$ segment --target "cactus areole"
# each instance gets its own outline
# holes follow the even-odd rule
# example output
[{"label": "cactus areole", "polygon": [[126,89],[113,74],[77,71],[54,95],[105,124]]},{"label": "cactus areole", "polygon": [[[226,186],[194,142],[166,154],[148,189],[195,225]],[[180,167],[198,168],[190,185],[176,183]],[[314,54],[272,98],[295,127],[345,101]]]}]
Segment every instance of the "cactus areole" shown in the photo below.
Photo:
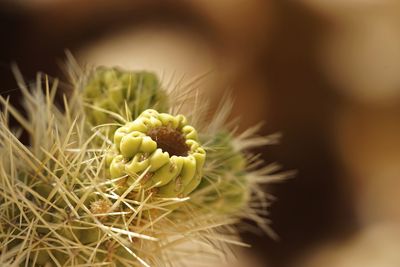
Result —
[{"label": "cactus areole", "polygon": [[149,109],[141,113],[138,118],[131,122],[127,123],[116,131],[114,135],[114,145],[110,167],[111,178],[126,177],[123,187],[129,187],[139,178],[141,178],[140,183],[137,183],[138,188],[151,189],[157,193],[157,195],[164,197],[183,197],[188,195],[198,186],[201,181],[203,165],[205,161],[206,153],[199,143],[197,133],[194,127],[188,125],[187,120],[183,115],[174,116],[166,113],[160,113],[155,110]]}]

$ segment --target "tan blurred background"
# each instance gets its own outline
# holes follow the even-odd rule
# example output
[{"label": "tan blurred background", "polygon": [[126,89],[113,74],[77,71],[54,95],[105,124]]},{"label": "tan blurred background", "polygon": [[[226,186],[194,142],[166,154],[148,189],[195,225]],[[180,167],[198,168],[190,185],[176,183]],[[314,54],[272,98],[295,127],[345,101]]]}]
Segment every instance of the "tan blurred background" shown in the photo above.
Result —
[{"label": "tan blurred background", "polygon": [[273,0],[206,1],[126,0],[115,1],[49,0],[0,1],[0,87],[2,94],[11,94],[11,101],[18,102],[18,92],[10,68],[10,62],[17,62],[27,81],[34,81],[36,71],[43,71],[66,81],[61,66],[65,58],[65,49],[69,49],[82,65],[117,65],[134,69],[151,69],[159,73],[165,86],[172,86],[182,79],[188,82],[203,74],[208,73],[197,85],[215,103],[226,90],[232,90],[236,101],[234,113],[242,118],[241,129],[245,128],[261,120],[266,122],[262,130],[265,134],[279,131],[284,134],[280,144],[261,151],[268,162],[278,161],[287,169],[298,169],[297,178],[265,188],[278,198],[270,210],[274,229],[281,238],[278,242],[262,234],[244,233],[242,237],[254,247],[246,251],[240,266],[299,267],[400,267],[400,18],[400,0],[307,0],[295,1]]}]

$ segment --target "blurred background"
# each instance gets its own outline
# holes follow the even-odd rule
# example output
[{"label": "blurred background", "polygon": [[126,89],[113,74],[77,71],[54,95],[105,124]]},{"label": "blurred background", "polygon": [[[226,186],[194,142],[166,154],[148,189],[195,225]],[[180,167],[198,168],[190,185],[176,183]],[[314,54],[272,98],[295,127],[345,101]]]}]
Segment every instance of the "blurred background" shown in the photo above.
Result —
[{"label": "blurred background", "polygon": [[261,120],[266,122],[262,130],[264,134],[280,132],[284,135],[279,145],[267,147],[261,152],[266,161],[282,163],[285,170],[298,169],[296,178],[265,188],[277,198],[270,210],[274,229],[281,238],[277,242],[263,234],[244,233],[242,238],[254,247],[242,253],[240,266],[299,267],[400,267],[400,0],[301,0],[297,1],[271,0],[208,1],[128,0],[113,1],[101,0],[86,1],[78,0],[2,0],[0,4],[0,87],[2,95],[9,95],[14,103],[19,101],[17,86],[10,67],[12,62],[16,62],[27,81],[34,81],[36,72],[41,71],[67,82],[62,67],[65,61],[65,49],[70,50],[82,66],[115,65],[132,69],[150,69],[158,72],[166,85],[171,86],[182,78],[187,82],[207,73],[197,86],[215,102],[229,89],[236,100],[234,115],[242,117],[241,126],[242,130]]}]

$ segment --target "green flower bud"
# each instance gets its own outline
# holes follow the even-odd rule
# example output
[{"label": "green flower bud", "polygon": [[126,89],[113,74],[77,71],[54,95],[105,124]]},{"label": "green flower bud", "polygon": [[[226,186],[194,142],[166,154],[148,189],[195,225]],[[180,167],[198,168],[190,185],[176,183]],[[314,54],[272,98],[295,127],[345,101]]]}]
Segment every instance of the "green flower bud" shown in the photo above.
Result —
[{"label": "green flower bud", "polygon": [[[113,68],[99,67],[90,75],[83,89],[83,95],[85,102],[96,107],[121,115],[126,113],[125,103],[132,116],[135,119],[140,113],[149,108],[154,108],[161,111],[166,111],[168,107],[167,93],[161,87],[160,83],[157,77],[154,73],[142,71],[138,72],[130,72],[117,68]],[[105,112],[89,107],[85,109],[88,121],[92,125],[98,125],[116,122],[114,118]],[[116,127],[112,127],[111,133],[115,132]]]},{"label": "green flower bud", "polygon": [[186,196],[192,192],[199,184],[201,180],[203,167],[205,162],[206,152],[201,146],[198,141],[197,132],[193,127],[187,124],[187,119],[181,115],[173,116],[166,113],[160,113],[155,110],[149,109],[141,114],[137,119],[117,129],[114,135],[114,139],[115,149],[109,154],[113,156],[110,166],[110,174],[112,178],[127,176],[124,187],[128,187],[141,175],[147,170],[140,186],[147,188],[153,187],[157,188],[158,195],[166,197]]}]

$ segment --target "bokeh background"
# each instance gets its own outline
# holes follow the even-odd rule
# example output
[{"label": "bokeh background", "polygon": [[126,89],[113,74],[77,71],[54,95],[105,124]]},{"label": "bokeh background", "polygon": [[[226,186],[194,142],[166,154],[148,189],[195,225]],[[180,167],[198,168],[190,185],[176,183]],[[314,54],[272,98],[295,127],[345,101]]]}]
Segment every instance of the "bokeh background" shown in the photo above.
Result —
[{"label": "bokeh background", "polygon": [[67,82],[63,68],[67,48],[82,66],[115,65],[132,69],[150,69],[159,73],[164,83],[169,86],[181,80],[188,82],[206,74],[197,85],[214,103],[229,89],[235,99],[234,115],[242,118],[240,128],[244,129],[261,120],[265,121],[262,133],[282,132],[283,137],[279,145],[267,147],[261,153],[267,162],[280,162],[286,170],[297,169],[296,178],[265,188],[277,198],[270,210],[273,228],[281,238],[277,242],[264,234],[244,233],[242,238],[254,247],[242,253],[240,266],[299,267],[400,267],[400,0],[264,0],[214,1],[122,0],[118,1],[100,0],[2,0],[0,4],[0,87],[2,95],[9,95],[13,104],[19,101],[18,89],[10,67],[12,62],[16,62],[27,81],[34,81],[38,70]]}]

